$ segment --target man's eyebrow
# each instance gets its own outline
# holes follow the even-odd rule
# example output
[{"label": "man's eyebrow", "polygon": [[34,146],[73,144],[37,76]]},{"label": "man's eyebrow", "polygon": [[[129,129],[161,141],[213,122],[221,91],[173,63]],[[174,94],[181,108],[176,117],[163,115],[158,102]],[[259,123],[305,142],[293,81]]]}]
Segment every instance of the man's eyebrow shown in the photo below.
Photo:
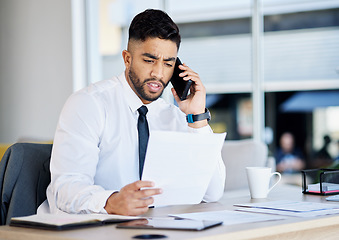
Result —
[{"label": "man's eyebrow", "polygon": [[[142,55],[153,59],[157,60],[160,58],[152,54],[148,53],[143,53]],[[175,57],[170,57],[165,59],[163,60],[167,62],[170,61],[175,61]]]},{"label": "man's eyebrow", "polygon": [[163,60],[166,61],[175,61],[177,59],[174,57],[170,57],[166,59]]},{"label": "man's eyebrow", "polygon": [[153,59],[157,60],[160,59],[156,56],[149,53],[143,53],[142,55]]}]

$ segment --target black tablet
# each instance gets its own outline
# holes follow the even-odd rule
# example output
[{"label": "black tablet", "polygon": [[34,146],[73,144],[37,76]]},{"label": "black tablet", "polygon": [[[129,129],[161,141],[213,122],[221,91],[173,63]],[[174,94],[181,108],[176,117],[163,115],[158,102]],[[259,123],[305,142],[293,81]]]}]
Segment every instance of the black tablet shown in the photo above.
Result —
[{"label": "black tablet", "polygon": [[150,219],[142,219],[130,221],[125,223],[121,223],[117,225],[117,228],[138,229],[154,229],[175,230],[182,230],[199,231],[210,228],[216,226],[220,225],[223,223],[220,221],[210,221],[182,219],[167,219],[154,218]]}]

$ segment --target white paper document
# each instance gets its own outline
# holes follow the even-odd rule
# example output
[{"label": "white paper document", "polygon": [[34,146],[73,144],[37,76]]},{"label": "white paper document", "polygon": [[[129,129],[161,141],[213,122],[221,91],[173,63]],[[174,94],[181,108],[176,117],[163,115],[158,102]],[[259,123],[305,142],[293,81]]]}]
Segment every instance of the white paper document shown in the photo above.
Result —
[{"label": "white paper document", "polygon": [[[323,182],[322,185],[322,191],[339,191],[339,184],[331,183],[327,182]],[[315,183],[317,184],[311,184],[307,185],[307,190],[310,191],[320,192],[320,183]]]},{"label": "white paper document", "polygon": [[269,221],[286,219],[284,217],[261,214],[251,213],[239,212],[227,210],[223,210],[221,211],[199,212],[195,213],[175,214],[169,216],[180,218],[199,220],[222,221],[224,226],[225,225],[230,225],[247,223],[256,222]]},{"label": "white paper document", "polygon": [[329,209],[313,211],[309,211],[305,212],[306,211],[300,212],[290,211],[278,210],[272,209],[252,208],[240,208],[235,210],[245,212],[260,213],[269,214],[280,215],[298,217],[313,217],[329,215],[339,214],[339,209]]},{"label": "white paper document", "polygon": [[217,164],[221,159],[221,149],[225,139],[226,133],[220,134],[208,133],[204,134],[198,133],[170,132],[164,131],[155,131],[150,134],[142,177],[142,180],[150,180],[154,182],[156,188],[162,188],[163,194],[154,196],[154,206],[159,206],[183,204],[197,204],[201,202],[211,179],[216,170]]},{"label": "white paper document", "polygon": [[335,204],[318,203],[314,202],[288,201],[290,200],[281,200],[277,201],[264,202],[256,203],[234,204],[234,206],[243,207],[259,208],[266,209],[270,209],[287,211],[302,212],[314,211],[330,209],[338,209],[339,205]]},{"label": "white paper document", "polygon": [[279,201],[263,202],[257,203],[235,204],[233,205],[244,208],[236,209],[239,211],[252,212],[261,213],[282,215],[300,217],[313,217],[326,215],[339,214],[339,205],[333,204],[320,203],[312,202],[290,201],[286,200],[281,200]]},{"label": "white paper document", "polygon": [[326,198],[326,200],[331,201],[339,201],[339,195],[333,195],[335,196],[330,196]]}]

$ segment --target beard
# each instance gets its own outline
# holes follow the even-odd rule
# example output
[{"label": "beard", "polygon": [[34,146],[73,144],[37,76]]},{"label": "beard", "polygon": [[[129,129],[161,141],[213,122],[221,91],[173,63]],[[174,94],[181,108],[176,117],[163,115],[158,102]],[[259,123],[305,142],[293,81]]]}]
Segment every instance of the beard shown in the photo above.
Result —
[{"label": "beard", "polygon": [[[163,81],[159,79],[153,78],[146,79],[142,82],[135,72],[134,72],[132,66],[129,70],[128,75],[130,81],[134,88],[134,89],[139,97],[147,101],[154,101],[156,100],[162,95],[163,91],[168,84],[164,83]],[[151,81],[158,81],[163,87],[163,89],[158,93],[150,93],[146,92],[147,85],[148,84],[146,83]]]}]

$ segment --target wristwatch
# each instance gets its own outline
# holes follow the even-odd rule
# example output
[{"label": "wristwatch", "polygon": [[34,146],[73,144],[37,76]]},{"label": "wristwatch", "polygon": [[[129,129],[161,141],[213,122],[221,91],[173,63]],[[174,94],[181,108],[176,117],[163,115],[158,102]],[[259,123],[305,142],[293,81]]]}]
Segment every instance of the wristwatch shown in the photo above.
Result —
[{"label": "wristwatch", "polygon": [[208,122],[211,118],[211,116],[209,111],[206,107],[205,109],[205,113],[199,114],[198,115],[188,114],[186,117],[188,123],[192,123],[203,120],[207,119]]}]

